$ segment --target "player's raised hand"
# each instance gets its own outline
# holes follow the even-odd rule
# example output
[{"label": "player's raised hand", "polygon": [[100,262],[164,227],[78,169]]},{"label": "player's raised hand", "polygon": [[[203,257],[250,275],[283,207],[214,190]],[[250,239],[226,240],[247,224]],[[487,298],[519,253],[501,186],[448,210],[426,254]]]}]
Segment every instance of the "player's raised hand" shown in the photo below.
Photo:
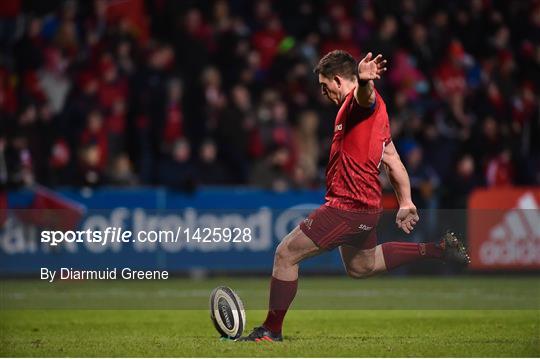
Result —
[{"label": "player's raised hand", "polygon": [[361,81],[366,81],[380,79],[381,75],[387,70],[386,65],[387,61],[383,58],[381,54],[377,55],[374,59],[370,51],[360,62],[358,65],[358,76]]},{"label": "player's raised hand", "polygon": [[418,216],[416,207],[413,205],[408,206],[404,206],[399,208],[396,218],[396,223],[398,228],[402,229],[405,233],[410,234],[419,220],[419,216]]}]

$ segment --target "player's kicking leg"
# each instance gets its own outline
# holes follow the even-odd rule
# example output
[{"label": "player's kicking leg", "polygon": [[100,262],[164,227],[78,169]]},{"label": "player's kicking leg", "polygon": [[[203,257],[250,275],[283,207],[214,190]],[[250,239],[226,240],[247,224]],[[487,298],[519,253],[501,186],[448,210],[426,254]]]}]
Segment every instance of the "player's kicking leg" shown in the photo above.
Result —
[{"label": "player's kicking leg", "polygon": [[394,269],[402,265],[418,261],[424,259],[436,259],[457,264],[464,265],[469,263],[470,259],[464,246],[453,233],[449,232],[443,236],[439,242],[427,243],[388,242],[370,249],[360,249],[356,247],[345,245],[340,246],[340,252],[347,274],[354,278],[365,278]]},{"label": "player's kicking leg", "polygon": [[273,272],[270,287],[269,310],[266,319],[262,325],[253,329],[253,330],[248,336],[237,339],[240,341],[282,341],[281,331],[285,315],[296,294],[297,290],[299,262],[307,258],[314,256],[323,252],[314,242],[303,233],[301,229],[297,226],[292,232],[287,235],[277,248],[274,258]]}]

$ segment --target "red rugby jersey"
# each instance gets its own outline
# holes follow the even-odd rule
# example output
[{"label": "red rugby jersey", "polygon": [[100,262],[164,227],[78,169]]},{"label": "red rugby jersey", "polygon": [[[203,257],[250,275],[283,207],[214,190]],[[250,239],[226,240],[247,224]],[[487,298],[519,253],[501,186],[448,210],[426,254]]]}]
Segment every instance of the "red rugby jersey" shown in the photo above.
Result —
[{"label": "red rugby jersey", "polygon": [[382,188],[379,179],[380,167],[384,147],[391,142],[389,122],[386,106],[380,95],[376,91],[376,100],[373,108],[362,108],[355,99],[353,90],[346,97],[336,117],[330,157],[326,172],[327,180],[326,205],[339,209],[361,211],[381,209]]}]

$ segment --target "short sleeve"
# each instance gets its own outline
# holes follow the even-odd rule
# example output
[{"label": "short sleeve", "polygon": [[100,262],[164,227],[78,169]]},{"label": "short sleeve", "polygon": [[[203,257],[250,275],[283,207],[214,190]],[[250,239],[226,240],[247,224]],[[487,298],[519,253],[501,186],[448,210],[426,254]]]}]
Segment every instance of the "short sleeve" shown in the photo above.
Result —
[{"label": "short sleeve", "polygon": [[350,117],[355,118],[364,119],[372,115],[375,111],[378,105],[378,101],[377,96],[374,103],[369,107],[364,107],[360,106],[356,100],[353,95],[352,101],[351,99]]},{"label": "short sleeve", "polygon": [[356,100],[353,95],[349,106],[347,126],[350,129],[354,128],[357,124],[367,119],[371,116],[377,111],[379,104],[379,99],[377,98],[373,105],[369,108],[360,106]]}]

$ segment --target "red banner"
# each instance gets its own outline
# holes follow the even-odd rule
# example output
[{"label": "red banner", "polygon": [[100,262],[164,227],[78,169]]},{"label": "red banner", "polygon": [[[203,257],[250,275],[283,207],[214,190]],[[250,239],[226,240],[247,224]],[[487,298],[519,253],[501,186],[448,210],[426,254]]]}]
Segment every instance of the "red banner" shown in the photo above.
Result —
[{"label": "red banner", "polygon": [[58,193],[40,186],[36,186],[34,199],[30,207],[18,210],[16,215],[24,222],[32,224],[43,229],[60,230],[66,231],[75,229],[81,220],[86,210],[86,208],[80,204],[66,198]]},{"label": "red banner", "polygon": [[540,270],[540,188],[501,188],[477,190],[469,197],[468,232],[468,239],[471,255],[471,269],[488,270],[500,269],[507,270]]}]

